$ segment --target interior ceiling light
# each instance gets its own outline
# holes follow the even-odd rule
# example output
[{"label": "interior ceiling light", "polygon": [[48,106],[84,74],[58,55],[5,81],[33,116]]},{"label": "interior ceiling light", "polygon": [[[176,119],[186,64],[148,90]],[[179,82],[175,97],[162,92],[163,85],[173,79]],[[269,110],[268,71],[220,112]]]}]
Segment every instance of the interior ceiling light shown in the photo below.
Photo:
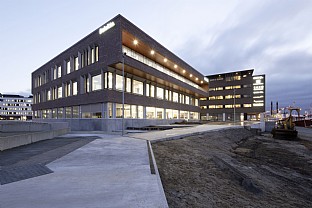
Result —
[{"label": "interior ceiling light", "polygon": [[138,44],[138,40],[135,39],[133,42],[134,45],[137,45]]},{"label": "interior ceiling light", "polygon": [[175,63],[174,68],[177,68],[177,65]]},{"label": "interior ceiling light", "polygon": [[183,70],[182,73],[185,73],[187,71]]},{"label": "interior ceiling light", "polygon": [[202,84],[203,84],[203,81],[199,82]]},{"label": "interior ceiling light", "polygon": [[190,74],[190,78],[191,77],[194,75]]},{"label": "interior ceiling light", "polygon": [[150,55],[152,55],[156,54],[155,53],[154,49],[153,51],[152,49],[150,53],[152,54]]},{"label": "interior ceiling light", "polygon": [[164,58],[164,62],[167,62],[167,58]]},{"label": "interior ceiling light", "polygon": [[196,78],[196,81],[198,81],[198,78]]}]

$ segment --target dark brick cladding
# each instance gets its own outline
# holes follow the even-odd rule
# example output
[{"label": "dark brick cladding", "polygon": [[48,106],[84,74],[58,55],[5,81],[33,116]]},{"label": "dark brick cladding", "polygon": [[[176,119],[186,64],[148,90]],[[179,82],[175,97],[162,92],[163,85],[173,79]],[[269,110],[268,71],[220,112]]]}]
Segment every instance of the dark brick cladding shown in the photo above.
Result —
[{"label": "dark brick cladding", "polygon": [[[32,73],[32,92],[34,95],[42,91],[47,90],[51,87],[60,85],[70,80],[78,80],[78,89],[81,89],[80,84],[80,77],[89,74],[97,73],[99,69],[107,71],[108,67],[122,62],[122,30],[125,30],[134,35],[146,44],[150,46],[160,53],[184,68],[191,72],[194,76],[203,78],[203,75],[201,74],[146,34],[130,22],[121,16],[119,15],[114,18],[110,21],[114,21],[116,25],[111,29],[100,35],[97,29],[93,32],[63,52],[48,62]],[[99,61],[93,64],[84,67],[76,71],[66,74],[62,73],[62,77],[51,81],[38,87],[35,87],[34,82],[34,78],[46,71],[57,65],[63,65],[63,61],[71,57],[76,56],[80,50],[80,52],[94,44],[99,45]],[[121,103],[121,92],[105,89],[82,94],[78,90],[78,95],[39,103],[33,105],[33,110],[49,109],[53,108],[104,102],[116,102]],[[151,75],[161,79],[176,86],[179,86],[185,89],[185,92],[192,92],[197,98],[201,97],[205,97],[209,94],[184,83],[135,60],[130,57],[125,57],[125,64],[129,65]],[[171,102],[154,98],[138,95],[126,93],[125,99],[125,103],[176,109],[199,112],[199,107],[195,106]]]}]

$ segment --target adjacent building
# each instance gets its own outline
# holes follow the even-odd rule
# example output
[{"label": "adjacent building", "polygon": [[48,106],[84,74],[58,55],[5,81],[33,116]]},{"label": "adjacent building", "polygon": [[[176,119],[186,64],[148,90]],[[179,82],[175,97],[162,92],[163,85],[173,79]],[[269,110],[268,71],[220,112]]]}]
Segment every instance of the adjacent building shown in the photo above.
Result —
[{"label": "adjacent building", "polygon": [[254,70],[253,69],[217,74],[207,76],[209,83],[209,97],[200,99],[201,113],[201,120],[224,121],[235,121],[258,120],[260,119],[260,113],[265,112],[265,75],[253,75]]},{"label": "adjacent building", "polygon": [[[32,92],[34,96],[33,108],[35,119],[58,120],[69,121],[72,130],[100,130],[109,131],[122,129],[123,121],[125,127],[131,126],[135,127],[159,124],[167,124],[183,120],[199,120],[201,110],[199,104],[199,98],[208,97],[208,80],[205,76],[182,60],[126,19],[120,15],[117,16],[54,58],[32,73]],[[124,103],[124,122],[123,116],[123,102]]]},{"label": "adjacent building", "polygon": [[33,98],[32,96],[26,97],[19,95],[5,94],[1,94],[0,92],[0,120],[20,120],[24,121],[28,120],[32,120],[32,108]]}]

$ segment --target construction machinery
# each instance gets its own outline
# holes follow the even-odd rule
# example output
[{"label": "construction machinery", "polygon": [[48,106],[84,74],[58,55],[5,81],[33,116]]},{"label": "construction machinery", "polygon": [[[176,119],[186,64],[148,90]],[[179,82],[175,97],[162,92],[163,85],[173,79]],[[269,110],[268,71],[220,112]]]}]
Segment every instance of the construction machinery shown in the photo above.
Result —
[{"label": "construction machinery", "polygon": [[285,119],[279,120],[274,127],[271,132],[273,136],[273,138],[286,139],[293,139],[297,138],[298,133],[296,129],[295,128],[294,118],[292,114],[293,111],[296,111],[298,114],[298,119],[300,116],[300,108],[290,107],[288,108],[289,112],[289,117]]}]

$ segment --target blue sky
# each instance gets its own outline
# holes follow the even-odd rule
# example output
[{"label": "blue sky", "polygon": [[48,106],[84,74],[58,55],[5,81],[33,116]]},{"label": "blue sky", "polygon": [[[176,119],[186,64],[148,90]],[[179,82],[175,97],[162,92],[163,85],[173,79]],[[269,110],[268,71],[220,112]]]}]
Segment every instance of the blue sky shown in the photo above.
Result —
[{"label": "blue sky", "polygon": [[270,108],[270,101],[279,102],[279,106],[283,107],[294,104],[305,110],[312,108],[312,1],[308,0],[225,0],[211,1],[207,0],[171,1],[122,0],[118,1],[92,0],[1,0],[0,5],[1,12],[0,17],[1,24],[0,33],[1,48],[0,52],[1,72],[0,93],[7,93],[30,94],[32,72],[118,14],[121,14],[167,48],[205,75],[213,74],[251,68],[255,68],[255,74],[266,74],[266,107]]}]

